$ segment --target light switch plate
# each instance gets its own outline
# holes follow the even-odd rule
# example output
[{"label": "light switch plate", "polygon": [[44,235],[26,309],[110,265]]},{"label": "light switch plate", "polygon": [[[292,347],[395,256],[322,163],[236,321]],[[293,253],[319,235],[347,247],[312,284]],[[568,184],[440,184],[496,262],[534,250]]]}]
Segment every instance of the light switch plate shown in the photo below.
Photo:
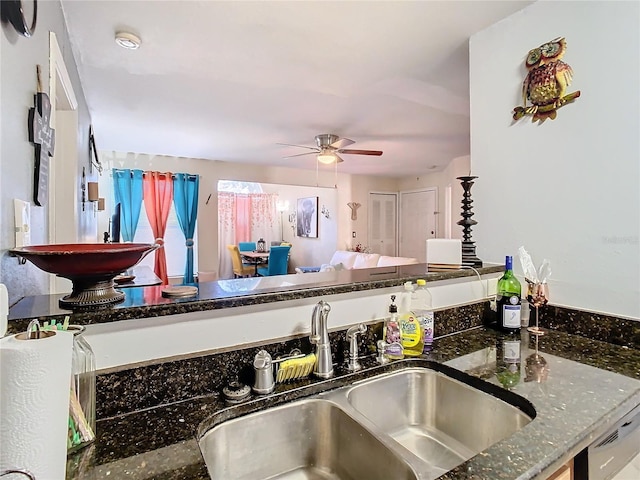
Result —
[{"label": "light switch plate", "polygon": [[14,199],[15,229],[15,245],[17,248],[25,246],[31,245],[30,238],[30,203],[18,199]]}]

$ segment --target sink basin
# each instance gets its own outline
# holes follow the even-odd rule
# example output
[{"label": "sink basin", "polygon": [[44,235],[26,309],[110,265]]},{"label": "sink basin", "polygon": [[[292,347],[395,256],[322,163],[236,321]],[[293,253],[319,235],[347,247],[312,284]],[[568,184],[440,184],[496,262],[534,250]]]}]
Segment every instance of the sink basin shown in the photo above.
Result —
[{"label": "sink basin", "polygon": [[531,421],[530,417],[517,408],[483,391],[437,371],[425,368],[410,368],[373,378],[351,388],[347,393],[348,403],[383,432],[428,464],[434,478],[444,473],[497,442],[511,435]]},{"label": "sink basin", "polygon": [[353,383],[353,377],[344,377],[342,386],[295,401],[224,421],[205,431],[200,440],[200,447],[211,478],[215,480],[339,480],[402,480],[409,479],[434,480],[527,425],[537,415],[531,403],[518,395],[445,365],[419,360],[410,360],[389,364],[376,376]]},{"label": "sink basin", "polygon": [[416,475],[405,462],[374,435],[334,403],[325,400],[308,399],[265,410],[227,421],[214,427],[202,436],[199,443],[212,480],[365,480],[416,480]]}]

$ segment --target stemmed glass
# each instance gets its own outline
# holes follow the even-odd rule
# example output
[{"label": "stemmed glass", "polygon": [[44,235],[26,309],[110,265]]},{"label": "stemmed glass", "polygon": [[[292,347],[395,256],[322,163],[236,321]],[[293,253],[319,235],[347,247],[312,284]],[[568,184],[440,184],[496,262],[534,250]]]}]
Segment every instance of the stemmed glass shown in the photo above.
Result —
[{"label": "stemmed glass", "polygon": [[525,382],[535,381],[538,383],[542,383],[546,381],[549,373],[549,367],[545,358],[539,354],[538,347],[538,336],[534,336],[535,342],[535,352],[528,356],[525,361]]},{"label": "stemmed glass", "polygon": [[535,327],[527,327],[529,332],[535,335],[544,335],[544,330],[539,327],[538,322],[539,312],[539,307],[547,304],[548,300],[549,292],[547,283],[528,282],[528,288],[527,299],[529,303],[535,307],[536,311],[536,320]]}]

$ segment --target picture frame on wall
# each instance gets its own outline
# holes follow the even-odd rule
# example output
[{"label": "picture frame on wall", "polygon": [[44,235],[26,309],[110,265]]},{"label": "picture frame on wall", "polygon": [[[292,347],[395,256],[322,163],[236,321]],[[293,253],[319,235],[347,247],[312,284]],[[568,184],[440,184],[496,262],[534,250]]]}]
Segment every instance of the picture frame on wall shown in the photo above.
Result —
[{"label": "picture frame on wall", "polygon": [[307,197],[297,199],[296,220],[296,235],[299,237],[318,238],[318,197]]}]

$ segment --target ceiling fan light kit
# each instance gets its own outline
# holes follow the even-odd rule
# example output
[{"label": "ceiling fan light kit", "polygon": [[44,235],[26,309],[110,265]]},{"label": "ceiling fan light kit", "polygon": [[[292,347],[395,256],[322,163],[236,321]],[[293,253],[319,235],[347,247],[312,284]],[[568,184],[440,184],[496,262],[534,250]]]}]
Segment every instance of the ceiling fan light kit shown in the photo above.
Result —
[{"label": "ceiling fan light kit", "polygon": [[320,163],[327,164],[331,164],[337,160],[336,156],[330,153],[321,153],[317,155],[317,159]]}]

